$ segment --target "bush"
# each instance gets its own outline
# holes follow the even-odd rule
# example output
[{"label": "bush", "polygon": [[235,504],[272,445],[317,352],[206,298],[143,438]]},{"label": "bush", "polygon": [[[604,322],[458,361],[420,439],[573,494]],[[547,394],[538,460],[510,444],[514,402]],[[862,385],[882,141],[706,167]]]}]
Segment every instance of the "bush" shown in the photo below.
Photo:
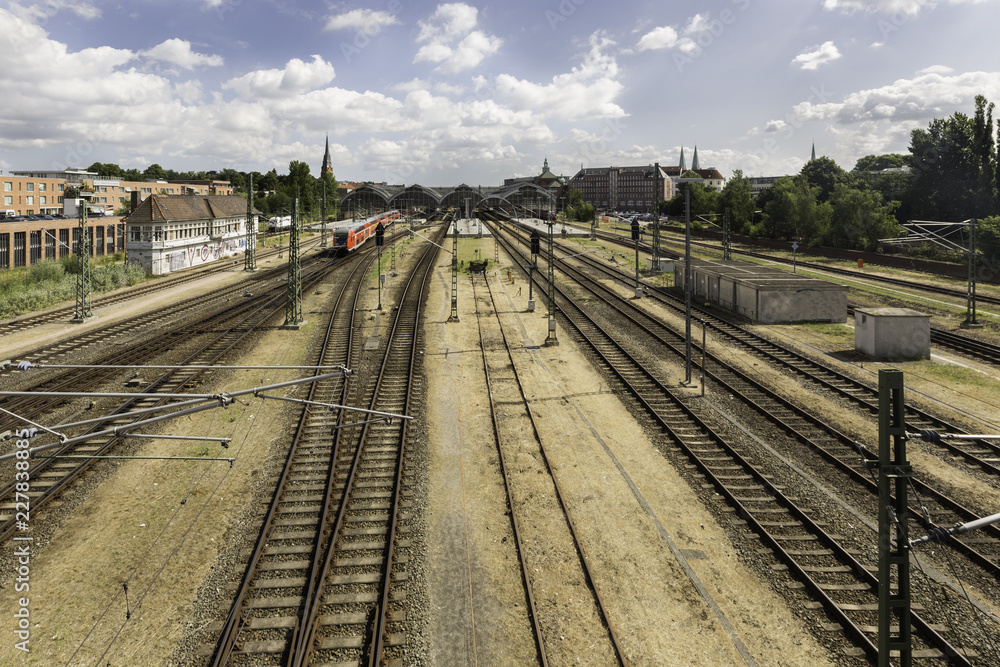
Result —
[{"label": "bush", "polygon": [[41,283],[47,281],[60,281],[65,274],[65,270],[63,264],[57,261],[44,261],[32,266],[29,271],[29,278],[32,283]]}]

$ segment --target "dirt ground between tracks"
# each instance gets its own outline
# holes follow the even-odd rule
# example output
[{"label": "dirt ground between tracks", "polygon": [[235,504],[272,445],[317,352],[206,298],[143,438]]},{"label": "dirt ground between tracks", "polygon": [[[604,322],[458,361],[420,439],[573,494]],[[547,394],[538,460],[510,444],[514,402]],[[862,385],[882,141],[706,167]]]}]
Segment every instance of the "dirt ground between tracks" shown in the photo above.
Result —
[{"label": "dirt ground between tracks", "polygon": [[[559,346],[516,351],[515,362],[527,388],[552,463],[621,643],[633,665],[715,665],[743,663],[719,618],[724,617],[759,665],[834,664],[786,604],[741,563],[723,530],[586,361],[566,331],[558,329]],[[427,519],[430,610],[428,665],[476,664],[515,665],[531,663],[534,654],[504,502],[489,419],[474,303],[465,291],[459,299],[459,323],[446,323],[450,312],[450,276],[438,276],[426,310],[427,361],[431,461]],[[568,565],[544,554],[531,559],[540,619],[552,664],[608,664],[599,627],[594,631],[591,605],[572,603],[588,596],[563,570]],[[502,261],[493,281],[503,325],[512,344],[528,339],[539,345],[546,339],[545,311],[526,313],[528,288],[520,278],[510,283]],[[682,569],[667,542],[672,541],[720,611],[715,612]],[[544,494],[548,486],[539,474],[536,489],[520,485],[521,495]],[[510,468],[519,467],[516,444],[507,455]],[[492,254],[492,241],[484,241],[483,253]]]}]

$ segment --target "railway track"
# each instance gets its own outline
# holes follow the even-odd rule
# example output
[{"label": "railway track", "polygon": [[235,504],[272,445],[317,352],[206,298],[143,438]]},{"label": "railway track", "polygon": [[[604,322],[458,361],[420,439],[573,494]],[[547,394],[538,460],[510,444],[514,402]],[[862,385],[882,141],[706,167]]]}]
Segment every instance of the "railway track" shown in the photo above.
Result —
[{"label": "railway track", "polygon": [[[421,304],[437,251],[431,244],[424,244],[415,270],[400,291],[386,340],[379,346],[381,359],[368,374],[355,380],[315,383],[307,399],[318,403],[359,406],[368,412],[304,409],[273,499],[263,519],[257,543],[208,661],[211,665],[235,664],[397,664],[406,642],[407,621],[398,584],[406,580],[408,517],[405,474],[407,419],[385,420],[386,415],[408,415],[419,388],[415,372]],[[337,301],[319,357],[323,364],[364,365],[364,351],[370,341],[355,342],[353,332],[369,261],[358,266]]]},{"label": "railway track", "polygon": [[[66,428],[67,435],[75,438],[87,434],[95,434],[113,429],[118,431],[66,446],[32,459],[36,462],[29,471],[32,480],[31,511],[36,514],[59,496],[61,492],[99,460],[92,457],[108,456],[127,439],[128,426],[138,419],[125,413],[144,410],[165,404],[170,395],[194,384],[206,373],[206,369],[183,368],[187,365],[208,366],[217,363],[249,336],[284,313],[284,287],[278,284],[267,293],[217,312],[214,316],[187,322],[170,333],[109,356],[99,363],[122,365],[146,363],[163,353],[165,341],[187,341],[200,336],[204,340],[177,363],[178,368],[161,374],[144,385],[142,393],[162,393],[163,397],[127,399],[111,407],[105,416],[82,420]],[[53,391],[76,393],[92,390],[124,374],[120,369],[64,371],[21,390],[29,392]],[[5,400],[0,406],[32,421],[49,422],[46,417],[73,400],[69,397],[24,396]],[[0,487],[0,541],[8,539],[16,529],[15,482]],[[304,277],[305,286],[320,281],[333,267],[321,264],[317,269]],[[8,420],[10,428],[21,428],[24,424]]]},{"label": "railway track", "polygon": [[[871,658],[878,654],[874,641],[878,583],[871,573],[872,563],[863,559],[854,549],[841,545],[845,538],[827,533],[810,515],[821,514],[815,508],[801,507],[760,469],[761,462],[751,460],[696,414],[651,372],[649,358],[660,356],[648,336],[627,335],[620,342],[588,316],[558,285],[559,310],[580,338],[600,360],[600,364],[638,400],[647,414],[671,436],[671,444],[679,449],[757,535],[799,585],[806,587],[812,600],[821,606],[830,622],[840,627],[856,652]],[[913,628],[923,643],[916,655],[924,657],[945,657],[959,664],[970,664],[968,656],[975,653],[955,646],[935,629],[941,625],[927,621],[917,612]],[[748,392],[734,382],[724,386],[756,409],[763,409],[780,432],[796,433],[796,423],[807,415],[801,410],[787,415],[788,401],[777,404],[770,398]],[[591,292],[588,301],[598,298],[603,304],[628,309],[632,308],[618,296],[608,297]],[[795,436],[812,448],[817,438],[814,429],[829,428],[815,420],[808,431]],[[995,549],[993,557],[984,559],[982,567],[994,567],[990,576],[995,577]],[[713,380],[720,380],[722,371],[714,367],[709,371]],[[508,248],[520,262],[525,261],[512,246]],[[848,451],[852,449],[849,439],[839,445]],[[949,631],[952,635],[961,631],[953,626]],[[608,316],[618,323],[620,314]],[[851,467],[857,469],[857,454]]]},{"label": "railway track", "polygon": [[[508,342],[489,281],[484,273],[473,274],[473,297],[477,304],[476,313],[493,430],[523,582],[540,665],[548,665],[548,653],[554,653],[556,662],[571,662],[574,654],[554,636],[545,638],[533,594],[532,562],[522,540],[521,523],[533,534],[533,541],[547,545],[547,562],[557,558],[566,563],[574,561],[579,569],[578,585],[590,591],[592,602],[593,631],[587,634],[596,642],[589,652],[590,659],[606,664],[627,665],[625,653],[619,643],[610,617],[599,591],[555,473],[551,467]],[[533,500],[514,492],[504,452],[506,441],[518,432],[531,432],[536,449],[526,450],[521,439],[517,450],[522,456],[527,451],[543,463],[541,468],[524,474],[544,473],[551,480],[553,495],[544,494],[544,498],[555,497],[561,521],[552,517],[557,509],[539,498]],[[491,313],[496,325],[488,330],[484,327],[484,312]],[[546,625],[553,634],[558,626],[557,619],[550,619]],[[572,570],[562,569],[562,576],[567,577]],[[596,643],[599,635],[605,636],[599,647]],[[573,544],[572,550],[561,545]],[[544,534],[538,534],[544,525]]]},{"label": "railway track", "polygon": [[[761,359],[785,369],[799,378],[861,409],[874,418],[878,413],[878,389],[838,371],[789,347],[751,332],[747,328],[716,315],[710,310],[693,306],[692,312],[713,334]],[[934,443],[944,456],[956,457],[994,477],[1000,477],[1000,445],[996,441],[976,439],[943,439]],[[967,434],[967,430],[911,403],[906,405],[906,421],[916,430],[933,430],[944,433]],[[630,287],[634,285],[634,278],[587,255],[580,255],[574,246],[556,245],[566,255],[579,255],[574,259],[605,277]],[[678,315],[684,317],[685,307],[683,299],[675,296],[667,290],[647,287],[646,294]],[[986,352],[992,347],[984,344],[976,347]],[[522,234],[518,235],[520,242],[527,243]],[[950,338],[969,340],[956,334]],[[1000,356],[993,358],[1000,364]]]}]

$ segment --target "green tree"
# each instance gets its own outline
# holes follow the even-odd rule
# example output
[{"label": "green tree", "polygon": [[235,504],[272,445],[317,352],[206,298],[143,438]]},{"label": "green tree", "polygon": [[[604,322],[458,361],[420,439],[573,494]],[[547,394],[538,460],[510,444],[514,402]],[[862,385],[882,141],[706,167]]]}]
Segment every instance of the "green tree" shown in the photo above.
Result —
[{"label": "green tree", "polygon": [[827,202],[820,202],[818,198],[821,188],[808,182],[802,175],[794,177],[777,179],[771,188],[771,196],[764,208],[762,228],[757,231],[769,238],[791,240],[800,240],[811,243],[823,237],[830,225],[831,207]]},{"label": "green tree", "polygon": [[289,172],[281,185],[282,192],[292,199],[299,198],[299,213],[303,216],[310,216],[316,213],[315,191],[316,187],[316,179],[311,176],[309,166],[307,162],[293,160],[289,164]]},{"label": "green tree", "polygon": [[[322,200],[325,190],[327,217],[336,216],[339,209],[339,200],[338,185],[334,175],[330,172],[325,172],[317,179],[315,190],[318,200],[318,206],[322,207]],[[321,211],[321,207],[316,210]]]},{"label": "green tree", "polygon": [[148,167],[143,172],[143,178],[148,179],[167,180],[167,172],[159,164],[155,163]]},{"label": "green tree", "polygon": [[884,205],[881,195],[877,191],[853,188],[839,183],[830,199],[829,203],[832,209],[829,228],[822,239],[823,244],[831,246],[869,251],[876,251],[878,239],[900,236],[902,232],[894,216],[894,211],[899,203],[894,201]]},{"label": "green tree", "polygon": [[256,186],[258,191],[268,192],[277,191],[280,181],[275,169],[272,169],[261,177],[258,181],[255,175],[255,184],[260,183]]},{"label": "green tree", "polygon": [[87,171],[96,172],[100,178],[122,178],[124,175],[124,171],[116,164],[95,162],[87,168]]},{"label": "green tree", "polygon": [[825,156],[808,161],[800,173],[809,185],[820,187],[817,196],[819,202],[826,202],[832,194],[836,184],[847,182],[847,174],[835,161]]},{"label": "green tree", "polygon": [[989,155],[995,156],[985,144],[991,143],[992,127],[991,108],[980,96],[977,100],[977,120],[958,112],[945,119],[933,119],[926,130],[917,128],[911,132],[910,155],[913,172],[907,197],[912,206],[911,214],[914,218],[953,221],[976,217],[985,217],[996,212],[993,193],[994,187],[991,177],[996,171],[991,172],[984,166],[990,162]]},{"label": "green tree", "polygon": [[877,172],[892,168],[900,168],[909,165],[910,156],[902,154],[895,153],[891,154],[876,155],[874,154],[865,156],[859,159],[851,172],[855,174],[866,172]]},{"label": "green tree", "polygon": [[729,208],[730,220],[730,229],[736,233],[749,232],[752,222],[754,205],[749,178],[744,177],[742,170],[735,170],[732,177],[725,185],[721,195],[722,206]]}]

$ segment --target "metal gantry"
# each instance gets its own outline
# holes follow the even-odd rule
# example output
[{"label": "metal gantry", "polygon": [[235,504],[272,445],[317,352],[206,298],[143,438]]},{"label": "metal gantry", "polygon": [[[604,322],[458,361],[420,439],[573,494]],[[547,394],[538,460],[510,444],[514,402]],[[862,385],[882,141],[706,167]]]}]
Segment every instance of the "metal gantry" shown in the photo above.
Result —
[{"label": "metal gantry", "polygon": [[257,270],[256,257],[256,238],[257,226],[254,221],[253,212],[253,181],[252,174],[248,174],[247,190],[246,238],[245,261],[244,271],[252,272]]},{"label": "metal gantry", "polygon": [[300,251],[299,238],[299,225],[298,198],[295,198],[291,227],[289,233],[289,248],[286,305],[286,315],[284,327],[291,328],[299,328],[304,322],[302,305]]},{"label": "metal gantry", "polygon": [[77,246],[78,266],[78,271],[76,283],[76,307],[73,322],[79,323],[93,317],[92,306],[92,289],[90,267],[90,248],[87,221],[87,201],[83,199],[79,217],[79,237]]}]

